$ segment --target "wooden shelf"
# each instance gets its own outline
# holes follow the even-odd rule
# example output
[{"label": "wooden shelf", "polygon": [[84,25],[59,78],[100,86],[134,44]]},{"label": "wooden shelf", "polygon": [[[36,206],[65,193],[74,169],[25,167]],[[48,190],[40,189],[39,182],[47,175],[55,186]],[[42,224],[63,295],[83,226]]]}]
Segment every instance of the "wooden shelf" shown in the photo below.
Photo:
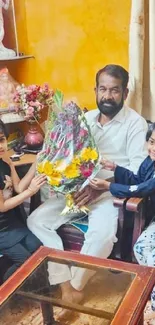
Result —
[{"label": "wooden shelf", "polygon": [[0,58],[0,61],[13,61],[26,59],[33,58],[35,57],[32,55],[18,55],[20,56],[16,56],[11,58]]}]

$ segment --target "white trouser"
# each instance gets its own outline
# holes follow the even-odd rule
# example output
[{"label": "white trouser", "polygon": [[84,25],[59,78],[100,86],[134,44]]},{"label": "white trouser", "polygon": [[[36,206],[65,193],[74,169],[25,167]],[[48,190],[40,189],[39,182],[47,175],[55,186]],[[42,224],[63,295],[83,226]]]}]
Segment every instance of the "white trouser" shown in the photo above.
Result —
[{"label": "white trouser", "polygon": [[[111,194],[108,192],[103,195],[101,200],[89,206],[90,210],[89,217],[88,229],[85,235],[85,240],[80,253],[101,258],[107,258],[110,254],[113,248],[113,244],[117,241],[116,235],[117,229],[118,209],[113,206],[113,200]],[[65,198],[61,195],[58,196],[54,195],[34,211],[28,218],[27,224],[29,229],[38,237],[45,246],[52,248],[63,250],[63,243],[56,231],[61,225],[72,219],[72,215],[61,216],[60,214],[65,205]],[[49,278],[50,284],[58,284],[70,280],[73,287],[77,290],[82,290],[85,285],[95,272],[84,268],[72,267],[71,271],[67,265],[49,262],[48,264]]]}]

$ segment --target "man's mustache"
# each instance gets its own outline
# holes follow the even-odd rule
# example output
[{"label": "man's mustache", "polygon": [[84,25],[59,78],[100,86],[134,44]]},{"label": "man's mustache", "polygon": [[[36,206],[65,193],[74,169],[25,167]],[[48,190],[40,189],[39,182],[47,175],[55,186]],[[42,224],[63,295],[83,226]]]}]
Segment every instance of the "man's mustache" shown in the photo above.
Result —
[{"label": "man's mustache", "polygon": [[108,100],[109,101],[105,100],[107,101],[103,100],[105,101],[101,101],[101,104],[106,105],[104,104],[109,104],[113,106],[117,105],[116,104],[114,101]]}]

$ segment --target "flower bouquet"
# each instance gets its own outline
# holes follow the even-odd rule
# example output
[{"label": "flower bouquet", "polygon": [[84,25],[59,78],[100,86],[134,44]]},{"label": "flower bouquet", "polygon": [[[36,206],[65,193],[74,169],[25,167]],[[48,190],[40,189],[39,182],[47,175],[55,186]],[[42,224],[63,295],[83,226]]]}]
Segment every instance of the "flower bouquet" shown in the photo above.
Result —
[{"label": "flower bouquet", "polygon": [[[72,193],[78,190],[88,182],[88,177],[95,176],[99,169],[100,169],[98,149],[97,149],[89,127],[83,112],[75,103],[71,102],[63,107],[63,96],[60,91],[56,91],[50,102],[47,130],[45,137],[42,151],[39,153],[37,163],[37,169],[38,173],[43,173],[47,175],[48,183],[53,191],[65,194],[67,199],[66,206],[62,213],[65,214],[69,212],[75,212],[80,211],[75,207]],[[84,207],[79,210],[84,212],[88,209]]]},{"label": "flower bouquet", "polygon": [[30,85],[26,87],[24,84],[17,86],[16,91],[14,97],[14,101],[16,104],[16,112],[21,114],[21,115],[25,117],[23,118],[28,121],[33,121],[33,120],[37,122],[40,118],[41,111],[46,107],[47,107],[47,102],[49,98],[53,95],[53,91],[50,90],[48,84],[45,83],[42,87],[37,85]]}]

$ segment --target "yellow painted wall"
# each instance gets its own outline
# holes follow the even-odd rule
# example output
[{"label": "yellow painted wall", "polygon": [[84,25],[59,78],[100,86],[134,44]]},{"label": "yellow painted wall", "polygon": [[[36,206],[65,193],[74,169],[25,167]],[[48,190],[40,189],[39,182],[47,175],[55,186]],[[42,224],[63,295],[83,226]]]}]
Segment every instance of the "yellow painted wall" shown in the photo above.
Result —
[{"label": "yellow painted wall", "polygon": [[66,99],[73,98],[83,107],[91,108],[95,107],[95,98],[93,89],[95,82],[95,75],[98,69],[109,63],[121,64],[128,69],[128,37],[131,0],[116,0],[15,0],[18,34],[20,42],[20,50],[34,55],[35,59],[9,64],[12,73],[19,82],[32,83],[42,83],[46,80],[52,87],[61,89],[65,94]]}]

